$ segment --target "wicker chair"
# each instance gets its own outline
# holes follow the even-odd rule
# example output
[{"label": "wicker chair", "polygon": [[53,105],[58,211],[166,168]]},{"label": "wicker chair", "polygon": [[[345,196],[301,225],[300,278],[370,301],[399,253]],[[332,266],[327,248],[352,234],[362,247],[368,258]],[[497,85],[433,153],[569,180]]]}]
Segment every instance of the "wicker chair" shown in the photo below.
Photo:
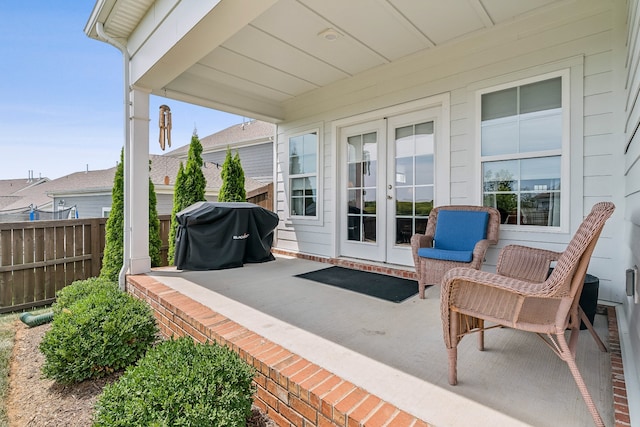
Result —
[{"label": "wicker chair", "polygon": [[[451,268],[464,266],[476,269],[481,269],[488,246],[497,243],[499,238],[500,214],[497,209],[490,207],[459,205],[435,207],[430,212],[425,233],[412,235],[411,242],[412,252],[419,285],[419,297],[424,299],[426,285],[439,285],[445,273]],[[486,224],[486,236],[475,243],[472,252],[472,258],[467,261],[436,259],[420,255],[422,248],[434,248],[435,237],[438,233],[437,224],[438,216],[441,211],[488,212],[488,220]],[[468,224],[457,224],[459,230],[467,230]],[[439,244],[435,242],[435,248]]]},{"label": "wicker chair", "polygon": [[[479,332],[479,350],[484,349],[484,321],[495,323],[494,327],[504,326],[526,331],[537,333],[562,360],[566,362],[597,426],[604,425],[575,362],[575,352],[581,319],[585,324],[602,352],[607,349],[595,332],[591,323],[579,306],[579,300],[590,258],[606,220],[611,216],[615,208],[612,203],[604,202],[595,205],[578,229],[564,252],[560,253],[514,245],[505,247],[500,253],[496,274],[467,268],[456,268],[447,272],[443,278],[441,294],[441,310],[444,337],[449,359],[449,383],[454,386],[457,382],[457,344],[464,335],[471,332]],[[552,273],[548,276],[549,265],[555,259],[557,263]],[[571,330],[569,341],[564,337],[567,327]]]}]

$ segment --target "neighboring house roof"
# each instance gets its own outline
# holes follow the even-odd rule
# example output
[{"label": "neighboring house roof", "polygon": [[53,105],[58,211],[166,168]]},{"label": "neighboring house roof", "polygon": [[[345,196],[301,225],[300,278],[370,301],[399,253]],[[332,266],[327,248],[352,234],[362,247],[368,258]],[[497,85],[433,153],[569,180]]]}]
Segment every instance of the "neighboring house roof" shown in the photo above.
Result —
[{"label": "neighboring house roof", "polygon": [[[182,161],[184,167],[186,164],[186,160],[165,155],[151,155],[150,158],[152,162],[151,177],[157,191],[162,189],[162,187],[173,187],[179,169],[179,165]],[[222,185],[221,168],[214,164],[209,162],[204,162],[203,171],[207,184],[206,190],[210,192],[217,193]],[[245,176],[245,190],[250,191],[264,186],[265,184]],[[168,176],[168,183],[164,180]]]},{"label": "neighboring house roof", "polygon": [[48,178],[26,179],[16,179],[0,180],[0,196],[10,195],[18,192],[25,189],[42,183],[48,181]]},{"label": "neighboring house roof", "polygon": [[[203,153],[215,151],[226,150],[228,146],[231,148],[259,143],[272,142],[275,130],[275,124],[257,120],[252,120],[241,124],[237,124],[205,137],[200,140],[203,148]],[[186,158],[189,150],[189,144],[166,153],[165,156],[169,156],[181,158]]]},{"label": "neighboring house roof", "polygon": [[[115,170],[115,168],[95,171],[78,172],[53,180],[43,179],[41,183],[24,188],[19,191],[12,194],[13,202],[1,207],[3,211],[11,210],[24,209],[30,206],[46,209],[51,206],[53,199],[50,194],[65,189],[91,188],[102,185],[106,177],[110,176],[113,184],[113,172],[109,173],[110,170]],[[5,195],[0,193],[0,197]]]},{"label": "neighboring house roof", "polygon": [[[26,179],[16,179],[0,180],[0,210],[7,210],[16,205],[25,196],[22,196],[32,188],[44,184],[50,180],[47,178],[30,178]],[[21,208],[26,206],[20,206]]]},{"label": "neighboring house roof", "polygon": [[[31,206],[46,210],[50,208],[54,197],[84,194],[108,193],[112,190],[116,167],[106,169],[73,173],[54,180],[47,180],[43,179],[36,185],[25,186],[25,180],[0,180],[0,214],[4,211],[26,209]],[[159,155],[150,155],[151,165],[150,176],[157,192],[172,192],[179,168],[180,162],[187,163],[179,158]],[[222,184],[221,169],[214,164],[206,161],[202,169],[207,183],[206,193],[217,194]],[[248,192],[264,186],[262,182],[246,177],[245,182],[245,187]],[[11,191],[21,186],[17,191]],[[12,181],[16,185],[11,185]]]}]

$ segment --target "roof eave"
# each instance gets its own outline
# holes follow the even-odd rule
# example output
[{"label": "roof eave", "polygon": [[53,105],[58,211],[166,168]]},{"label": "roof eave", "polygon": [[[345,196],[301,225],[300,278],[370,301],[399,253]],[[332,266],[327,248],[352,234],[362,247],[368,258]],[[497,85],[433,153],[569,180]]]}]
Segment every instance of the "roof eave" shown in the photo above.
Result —
[{"label": "roof eave", "polygon": [[84,31],[87,36],[94,39],[98,40],[102,40],[98,35],[96,27],[98,22],[105,22],[114,5],[117,0],[97,0],[95,5],[85,26]]}]

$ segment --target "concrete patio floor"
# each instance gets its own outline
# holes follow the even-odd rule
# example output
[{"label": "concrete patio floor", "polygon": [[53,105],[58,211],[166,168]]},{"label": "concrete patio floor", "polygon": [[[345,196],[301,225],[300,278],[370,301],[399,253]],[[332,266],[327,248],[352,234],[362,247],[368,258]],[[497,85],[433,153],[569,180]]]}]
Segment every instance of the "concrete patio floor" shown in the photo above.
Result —
[{"label": "concrete patio floor", "polygon": [[[427,289],[427,299],[421,301],[416,295],[401,303],[389,302],[296,277],[300,273],[326,268],[331,265],[300,259],[278,257],[275,261],[259,264],[248,264],[241,268],[212,271],[181,271],[169,268],[155,270],[147,275],[231,320],[372,393],[402,410],[434,426],[590,426],[593,422],[566,365],[534,335],[506,329],[487,331],[484,352],[477,351],[475,336],[464,338],[459,346],[457,387],[447,383],[447,357],[443,341],[439,307],[439,287]],[[606,425],[614,425],[610,353],[601,353],[587,331],[581,331],[577,363]],[[596,315],[594,326],[606,344],[608,336],[607,315]]]}]

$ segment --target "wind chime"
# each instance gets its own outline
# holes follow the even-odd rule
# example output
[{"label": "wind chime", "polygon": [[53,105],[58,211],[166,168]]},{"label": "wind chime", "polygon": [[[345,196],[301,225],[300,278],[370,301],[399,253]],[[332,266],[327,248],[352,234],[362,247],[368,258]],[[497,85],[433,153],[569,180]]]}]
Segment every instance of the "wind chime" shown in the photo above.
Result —
[{"label": "wind chime", "polygon": [[171,112],[169,106],[165,105],[161,105],[159,108],[159,141],[160,147],[164,152],[165,148],[165,143],[171,148]]}]

